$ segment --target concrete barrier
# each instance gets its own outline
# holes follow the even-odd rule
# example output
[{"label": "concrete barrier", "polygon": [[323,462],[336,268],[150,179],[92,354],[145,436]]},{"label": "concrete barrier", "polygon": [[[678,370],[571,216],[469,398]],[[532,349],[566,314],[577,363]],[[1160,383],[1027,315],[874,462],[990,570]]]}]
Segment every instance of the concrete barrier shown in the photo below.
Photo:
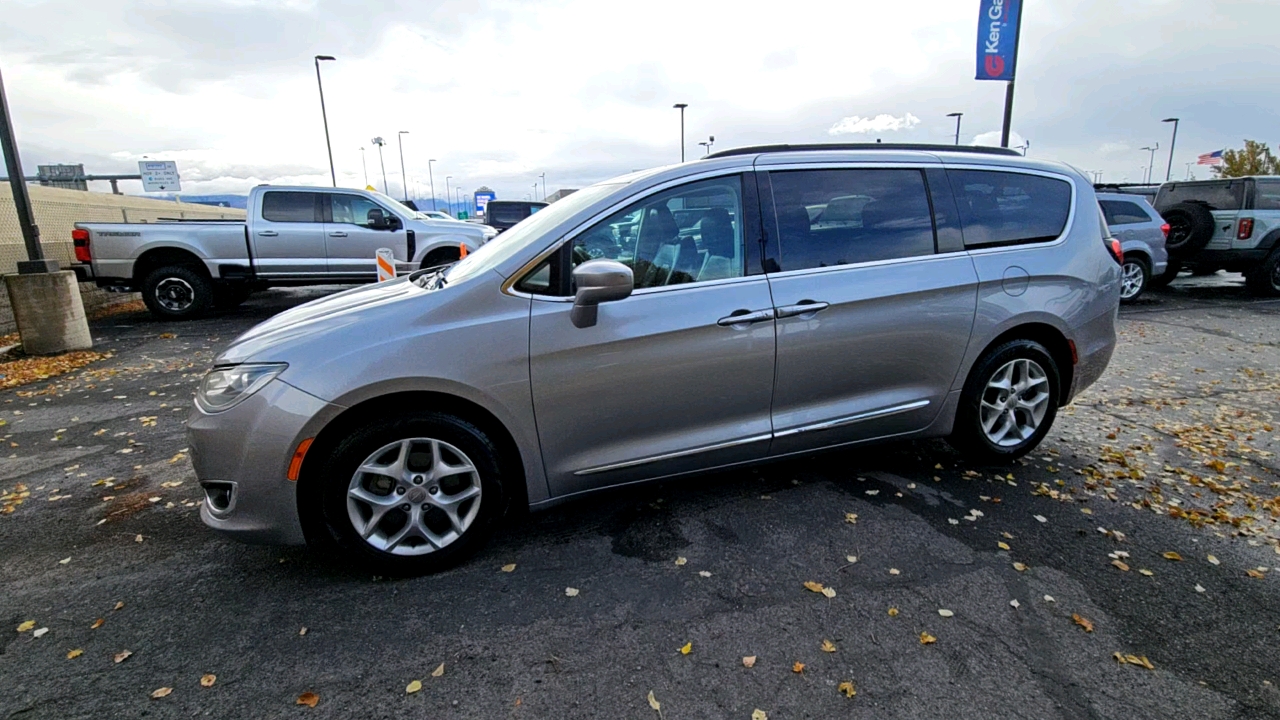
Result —
[{"label": "concrete barrier", "polygon": [[74,273],[69,270],[54,273],[10,274],[4,277],[11,308],[17,325],[23,329],[21,338],[24,352],[29,355],[55,354],[93,348],[83,305],[79,297]]}]

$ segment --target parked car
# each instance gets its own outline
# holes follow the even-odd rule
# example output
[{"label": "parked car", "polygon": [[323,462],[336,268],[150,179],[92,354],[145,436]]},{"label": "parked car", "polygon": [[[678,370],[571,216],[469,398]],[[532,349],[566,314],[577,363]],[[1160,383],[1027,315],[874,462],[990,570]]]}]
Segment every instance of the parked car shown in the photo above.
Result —
[{"label": "parked car", "polygon": [[484,222],[498,231],[502,232],[509,229],[543,208],[547,207],[549,203],[533,201],[490,200],[485,208]]},{"label": "parked car", "polygon": [[273,286],[373,282],[376,278],[375,250],[388,247],[406,271],[458,261],[463,245],[473,251],[498,234],[492,228],[424,218],[388,196],[367,190],[264,186],[250,190],[246,221],[178,221],[151,223],[76,223],[73,233],[76,278],[116,291],[140,291],[148,309],[159,318],[180,319],[195,317],[213,307],[235,307],[253,291]]},{"label": "parked car", "polygon": [[1171,260],[1165,273],[1155,279],[1158,285],[1168,284],[1185,267],[1199,274],[1209,274],[1220,269],[1244,273],[1248,290],[1259,296],[1280,296],[1280,185],[1280,176],[1256,176],[1252,177],[1166,183],[1161,186],[1154,207],[1170,225],[1167,247]]},{"label": "parked car", "polygon": [[1167,255],[1165,244],[1170,227],[1142,195],[1098,192],[1097,197],[1107,223],[1113,235],[1120,240],[1123,253],[1121,303],[1134,302],[1144,291],[1153,277],[1164,274],[1167,268]]},{"label": "parked car", "polygon": [[[1119,241],[1110,237],[1090,182],[1068,165],[1028,159],[1008,150],[946,146],[835,145],[746,148],[611,180],[577,192],[543,210],[453,266],[334,295],[281,313],[238,337],[219,357],[200,385],[188,426],[195,470],[206,495],[201,517],[211,527],[244,541],[335,545],[377,572],[416,573],[442,568],[477,548],[509,509],[547,507],[604,488],[860,443],[940,437],[985,463],[1006,463],[1032,450],[1048,433],[1058,409],[1100,377],[1112,354],[1121,281]],[[854,222],[812,225],[810,208],[844,197],[862,198]]]}]

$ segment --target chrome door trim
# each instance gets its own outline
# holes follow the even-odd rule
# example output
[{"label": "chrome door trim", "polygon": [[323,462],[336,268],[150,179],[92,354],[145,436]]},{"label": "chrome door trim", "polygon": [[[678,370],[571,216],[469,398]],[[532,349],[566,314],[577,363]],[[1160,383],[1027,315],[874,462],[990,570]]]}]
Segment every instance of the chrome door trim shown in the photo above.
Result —
[{"label": "chrome door trim", "polygon": [[826,430],[867,420],[879,418],[911,411],[928,406],[931,402],[926,399],[911,402],[843,417],[775,432],[773,437],[780,438],[807,432]]},{"label": "chrome door trim", "polygon": [[772,434],[762,434],[720,443],[617,463],[574,471],[574,476],[583,476],[621,469],[718,450],[772,439]]}]

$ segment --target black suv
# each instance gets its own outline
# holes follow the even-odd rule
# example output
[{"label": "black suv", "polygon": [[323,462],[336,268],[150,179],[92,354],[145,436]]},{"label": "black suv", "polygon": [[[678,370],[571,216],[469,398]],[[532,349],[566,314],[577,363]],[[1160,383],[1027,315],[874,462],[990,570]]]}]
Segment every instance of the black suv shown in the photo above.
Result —
[{"label": "black suv", "polygon": [[485,223],[501,232],[509,229],[521,221],[549,204],[545,202],[533,201],[509,201],[490,200],[485,208]]}]

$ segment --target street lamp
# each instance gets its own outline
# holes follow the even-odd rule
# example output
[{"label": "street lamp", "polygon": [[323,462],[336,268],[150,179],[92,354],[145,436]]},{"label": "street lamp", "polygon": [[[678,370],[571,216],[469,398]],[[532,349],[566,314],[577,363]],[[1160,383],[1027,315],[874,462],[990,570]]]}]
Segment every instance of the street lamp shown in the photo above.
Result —
[{"label": "street lamp", "polygon": [[958,146],[959,142],[960,133],[961,119],[964,113],[962,112],[953,112],[947,114],[947,117],[954,117],[956,120],[956,127],[954,144]]},{"label": "street lamp", "polygon": [[403,134],[409,134],[409,131],[398,131],[398,142],[402,175],[402,182],[404,197],[406,204],[409,200],[409,191],[407,177],[405,171],[403,148]]},{"label": "street lamp", "polygon": [[385,170],[385,163],[383,157],[382,148],[385,144],[383,138],[379,136],[372,139],[370,142],[378,147],[380,163],[381,167],[384,184],[384,194],[389,194],[388,185]]},{"label": "street lamp", "polygon": [[1146,178],[1145,183],[1149,184],[1152,173],[1152,169],[1154,164],[1154,154],[1159,146],[1157,141],[1153,146],[1140,148],[1142,150],[1150,151],[1150,157],[1148,166],[1146,168]]},{"label": "street lamp", "polygon": [[447,175],[445,179],[446,181],[446,196],[447,204],[452,211],[452,196],[450,188],[450,182],[449,182],[452,177]]},{"label": "street lamp", "polygon": [[1173,122],[1173,129],[1171,142],[1169,152],[1169,157],[1166,175],[1166,183],[1171,179],[1171,171],[1179,121],[1179,117],[1162,119],[1163,124]]},{"label": "street lamp", "polygon": [[428,165],[429,169],[429,177],[432,199],[432,207],[433,211],[437,209],[436,204],[432,168],[432,164],[437,160],[433,159],[429,159]]},{"label": "street lamp", "polygon": [[327,121],[327,113],[325,107],[319,62],[324,61],[334,61],[336,57],[325,55],[315,55],[314,59],[322,113],[322,118],[324,126],[329,162],[331,171],[331,178],[333,186],[336,187],[336,170],[335,172]]},{"label": "street lamp", "polygon": [[546,190],[545,175],[545,171],[538,176],[542,182],[542,186],[543,188],[542,193],[543,201],[546,201],[547,194]]},{"label": "street lamp", "polygon": [[711,148],[714,143],[714,136],[709,136],[709,140],[704,142],[699,142],[698,144],[704,147],[705,151],[704,157],[710,154]]},{"label": "street lamp", "polygon": [[681,163],[685,162],[685,130],[684,121],[685,109],[689,105],[686,103],[676,103],[672,107],[680,110],[680,127],[681,149]]},{"label": "street lamp", "polygon": [[538,184],[539,183],[535,182],[532,187],[533,187],[533,192],[532,199],[537,202],[537,192]]},{"label": "street lamp", "polygon": [[360,149],[362,157],[362,164],[364,180],[366,188],[369,185],[367,175],[367,165],[365,151],[365,147],[362,146]]}]

